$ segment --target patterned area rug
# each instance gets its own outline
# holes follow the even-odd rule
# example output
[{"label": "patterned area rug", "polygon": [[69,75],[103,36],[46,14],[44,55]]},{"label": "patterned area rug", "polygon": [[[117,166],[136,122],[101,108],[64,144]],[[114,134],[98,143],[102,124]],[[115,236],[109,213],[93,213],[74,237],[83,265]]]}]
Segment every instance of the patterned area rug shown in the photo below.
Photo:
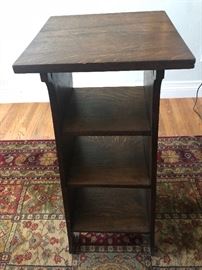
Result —
[{"label": "patterned area rug", "polygon": [[81,248],[80,254],[71,256],[68,252],[68,247],[59,180],[58,167],[54,141],[13,141],[0,143],[0,269],[19,270],[43,270],[47,269],[60,270],[68,269],[83,270],[105,270],[164,269],[174,269],[179,266],[183,269],[202,269],[202,137],[177,137],[173,138],[159,138],[158,165],[157,208],[156,231],[156,242],[159,250],[154,258],[150,256],[147,237],[130,234],[97,234],[89,233],[81,234],[78,238]]}]

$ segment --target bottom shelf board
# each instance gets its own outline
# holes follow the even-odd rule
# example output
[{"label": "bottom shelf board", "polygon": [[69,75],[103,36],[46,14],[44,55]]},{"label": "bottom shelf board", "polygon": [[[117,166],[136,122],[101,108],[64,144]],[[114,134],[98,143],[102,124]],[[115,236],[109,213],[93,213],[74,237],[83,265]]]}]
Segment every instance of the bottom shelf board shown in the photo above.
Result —
[{"label": "bottom shelf board", "polygon": [[132,189],[108,188],[82,188],[77,190],[74,197],[75,203],[74,213],[72,219],[72,228],[74,232],[127,232],[148,233],[150,232],[149,227],[148,204],[148,200],[147,196],[148,192],[147,190],[136,189]]},{"label": "bottom shelf board", "polygon": [[149,175],[146,163],[144,148],[143,137],[139,136],[80,136],[75,139],[75,142],[72,160],[69,174],[68,185],[73,186],[95,186],[138,187],[150,187],[150,182]]}]

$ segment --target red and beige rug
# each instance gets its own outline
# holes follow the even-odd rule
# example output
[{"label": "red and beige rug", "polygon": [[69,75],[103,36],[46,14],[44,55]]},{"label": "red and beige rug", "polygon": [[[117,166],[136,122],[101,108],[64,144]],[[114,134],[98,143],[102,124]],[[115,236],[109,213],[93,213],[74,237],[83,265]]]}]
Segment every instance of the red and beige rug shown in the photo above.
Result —
[{"label": "red and beige rug", "polygon": [[0,142],[0,269],[11,270],[62,270],[66,269],[85,270],[118,270],[151,269],[179,269],[202,269],[202,137],[177,137],[173,138],[159,138],[158,165],[157,208],[156,231],[156,241],[158,248],[158,252],[154,258],[150,256],[147,237],[130,234],[99,234],[87,233],[79,236],[81,250],[80,254],[71,256],[68,252],[68,247],[59,180],[58,167],[54,141],[14,141]]}]

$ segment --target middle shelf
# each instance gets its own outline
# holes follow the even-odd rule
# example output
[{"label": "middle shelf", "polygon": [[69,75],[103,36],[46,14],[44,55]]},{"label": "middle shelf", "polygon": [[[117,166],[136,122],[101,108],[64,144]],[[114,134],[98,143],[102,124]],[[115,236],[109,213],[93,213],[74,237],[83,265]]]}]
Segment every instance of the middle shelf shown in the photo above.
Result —
[{"label": "middle shelf", "polygon": [[137,136],[79,136],[74,138],[73,148],[70,164],[68,171],[68,179],[67,184],[70,186],[80,187],[85,186],[94,187],[92,186],[121,187],[137,187],[150,188],[150,181],[149,172],[146,160],[146,150],[144,142],[145,137]]}]

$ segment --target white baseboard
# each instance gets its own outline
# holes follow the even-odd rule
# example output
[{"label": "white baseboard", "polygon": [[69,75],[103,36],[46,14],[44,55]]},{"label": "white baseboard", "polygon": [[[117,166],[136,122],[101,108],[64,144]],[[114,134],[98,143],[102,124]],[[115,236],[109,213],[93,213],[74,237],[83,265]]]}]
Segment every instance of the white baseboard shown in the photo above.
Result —
[{"label": "white baseboard", "polygon": [[41,83],[41,87],[29,86],[29,89],[10,89],[12,88],[2,89],[0,87],[0,103],[23,103],[42,102],[49,102],[48,92],[45,85]]},{"label": "white baseboard", "polygon": [[[46,86],[40,82],[39,84],[29,86],[29,89],[20,89],[12,87],[7,85],[7,87],[1,87],[0,85],[0,103],[16,103],[43,102],[47,102],[49,101]],[[186,98],[195,97],[196,95],[196,91],[201,82],[202,81],[166,81],[162,83],[161,98]],[[202,97],[202,87],[199,92],[199,96]]]},{"label": "white baseboard", "polygon": [[[196,92],[199,86],[202,81],[197,80],[195,81],[163,81],[161,91],[161,98],[189,98],[194,97],[196,96]],[[202,86],[199,92],[199,96],[202,97]]]}]

